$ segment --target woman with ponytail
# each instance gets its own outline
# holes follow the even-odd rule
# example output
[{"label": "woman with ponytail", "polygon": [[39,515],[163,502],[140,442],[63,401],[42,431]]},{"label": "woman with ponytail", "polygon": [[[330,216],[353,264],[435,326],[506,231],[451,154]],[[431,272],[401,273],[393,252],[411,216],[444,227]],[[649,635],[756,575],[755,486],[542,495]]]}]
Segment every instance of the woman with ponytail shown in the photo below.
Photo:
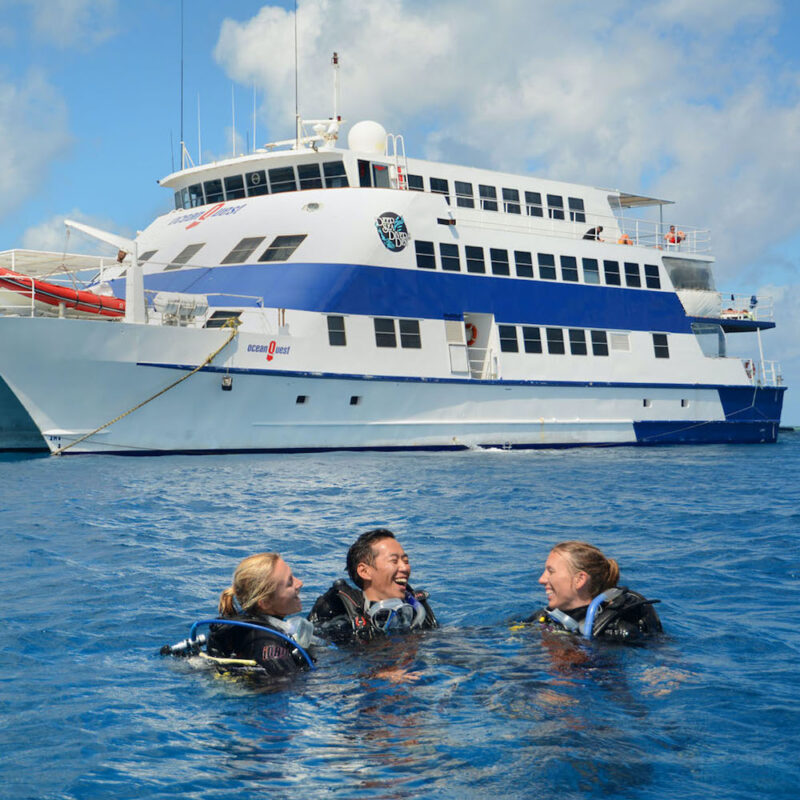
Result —
[{"label": "woman with ponytail", "polygon": [[545,589],[548,605],[534,614],[528,621],[537,622],[547,629],[583,634],[589,638],[596,636],[619,639],[627,639],[662,631],[661,623],[653,607],[654,601],[648,601],[641,595],[618,585],[620,570],[616,560],[605,556],[597,547],[581,541],[565,541],[555,546],[548,556],[544,570],[538,581]]}]

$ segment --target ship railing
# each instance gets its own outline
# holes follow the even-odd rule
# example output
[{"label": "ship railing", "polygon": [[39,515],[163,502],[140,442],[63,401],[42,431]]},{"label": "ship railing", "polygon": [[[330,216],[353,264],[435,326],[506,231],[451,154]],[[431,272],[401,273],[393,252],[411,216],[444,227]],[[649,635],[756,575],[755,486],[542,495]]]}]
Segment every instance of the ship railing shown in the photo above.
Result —
[{"label": "ship railing", "polygon": [[564,219],[549,218],[548,214],[555,210],[536,205],[432,192],[445,198],[458,225],[572,239],[596,238],[589,231],[602,227],[598,240],[608,244],[628,244],[675,253],[707,254],[711,249],[710,230],[676,225],[674,234],[670,232],[670,223],[611,215],[592,214],[565,209],[560,211]]},{"label": "ship railing", "polygon": [[762,360],[759,362],[751,362],[751,370],[752,375],[751,382],[756,386],[775,387],[783,385],[783,381],[782,370],[779,362],[774,360]]},{"label": "ship railing", "polygon": [[763,296],[740,294],[730,294],[720,292],[720,318],[731,320],[774,321],[774,302],[772,296]]}]

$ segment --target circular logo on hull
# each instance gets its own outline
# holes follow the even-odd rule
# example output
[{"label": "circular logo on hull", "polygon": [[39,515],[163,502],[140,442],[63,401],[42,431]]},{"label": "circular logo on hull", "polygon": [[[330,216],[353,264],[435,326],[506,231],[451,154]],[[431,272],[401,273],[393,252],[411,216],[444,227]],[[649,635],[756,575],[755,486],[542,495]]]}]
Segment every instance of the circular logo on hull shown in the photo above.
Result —
[{"label": "circular logo on hull", "polygon": [[410,238],[404,219],[399,215],[392,212],[385,212],[378,217],[375,221],[376,228],[383,244],[388,250],[395,252],[402,251],[406,246]]}]

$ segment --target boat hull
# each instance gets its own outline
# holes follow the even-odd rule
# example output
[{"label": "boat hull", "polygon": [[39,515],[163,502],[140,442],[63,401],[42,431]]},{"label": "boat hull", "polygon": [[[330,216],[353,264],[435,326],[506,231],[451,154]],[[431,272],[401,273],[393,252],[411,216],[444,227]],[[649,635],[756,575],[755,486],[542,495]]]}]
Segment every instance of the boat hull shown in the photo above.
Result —
[{"label": "boat hull", "polygon": [[[445,449],[496,447],[502,449],[776,441],[784,388],[618,383],[491,381],[330,374],[237,367],[235,340],[209,366],[191,375],[191,371],[227,340],[230,331],[37,318],[0,319],[0,338],[21,343],[0,353],[0,371],[38,427],[51,451],[137,454],[266,451]],[[125,414],[111,425],[79,442],[84,435]],[[151,401],[146,401],[183,377],[187,378]]]}]

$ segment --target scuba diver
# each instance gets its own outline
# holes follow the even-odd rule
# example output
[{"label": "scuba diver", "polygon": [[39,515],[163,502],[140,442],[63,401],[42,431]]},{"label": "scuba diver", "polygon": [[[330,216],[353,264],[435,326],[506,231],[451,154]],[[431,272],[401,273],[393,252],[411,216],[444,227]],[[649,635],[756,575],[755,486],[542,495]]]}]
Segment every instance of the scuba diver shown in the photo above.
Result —
[{"label": "scuba diver", "polygon": [[365,641],[396,631],[437,628],[438,622],[428,602],[427,592],[413,590],[408,582],[411,572],[408,556],[390,530],[379,528],[363,533],[347,551],[347,571],[357,589],[341,579],[336,581],[330,589],[316,600],[308,618],[314,625],[316,633],[336,643]]},{"label": "scuba diver", "polygon": [[[221,673],[284,676],[305,668],[313,668],[313,659],[305,649],[310,645],[325,644],[313,635],[313,626],[304,618],[284,619],[301,610],[300,590],[304,583],[296,578],[288,564],[276,553],[263,553],[250,556],[241,561],[234,573],[232,585],[221,593],[218,611],[220,619],[206,620],[194,624],[189,640],[161,649],[162,655],[198,655],[212,662]],[[209,637],[195,635],[196,627],[210,623]],[[207,642],[206,653],[200,649]]]},{"label": "scuba diver", "polygon": [[648,600],[638,593],[617,585],[619,577],[619,567],[615,559],[606,558],[598,548],[584,542],[567,541],[556,545],[550,552],[543,572],[538,582],[544,586],[548,602],[548,606],[535,612],[526,622],[540,624],[544,630],[575,633],[590,638],[599,637],[616,640],[629,640],[664,631],[653,605],[659,600]]}]

